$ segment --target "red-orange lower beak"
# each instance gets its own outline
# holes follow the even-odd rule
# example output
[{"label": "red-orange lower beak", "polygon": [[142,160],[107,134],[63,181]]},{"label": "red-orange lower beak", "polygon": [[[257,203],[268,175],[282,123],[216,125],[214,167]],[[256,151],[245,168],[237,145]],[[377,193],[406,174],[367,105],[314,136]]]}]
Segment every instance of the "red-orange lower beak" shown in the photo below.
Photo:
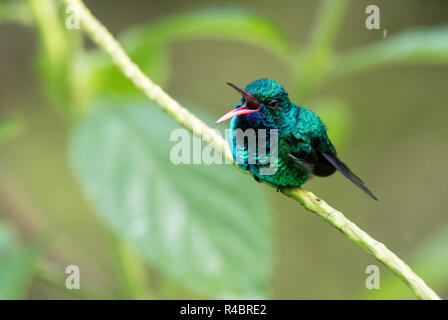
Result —
[{"label": "red-orange lower beak", "polygon": [[259,112],[260,109],[249,109],[244,103],[244,105],[229,112],[216,121],[216,123],[219,123],[229,119],[235,116],[243,115],[252,113],[257,112]]}]

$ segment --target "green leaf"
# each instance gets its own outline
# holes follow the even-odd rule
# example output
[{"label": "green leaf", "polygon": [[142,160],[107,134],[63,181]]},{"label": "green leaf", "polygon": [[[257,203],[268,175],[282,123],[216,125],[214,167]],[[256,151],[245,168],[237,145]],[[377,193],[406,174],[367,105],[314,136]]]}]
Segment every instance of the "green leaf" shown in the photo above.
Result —
[{"label": "green leaf", "polygon": [[448,63],[448,26],[442,26],[437,28],[416,30],[408,31],[360,48],[354,49],[342,55],[334,61],[332,69],[331,75],[336,76],[344,75],[387,64],[412,63]]},{"label": "green leaf", "polygon": [[152,42],[165,43],[178,40],[195,39],[222,39],[234,41],[238,41],[259,46],[277,55],[281,58],[289,59],[293,50],[285,36],[272,22],[257,15],[247,11],[239,9],[228,9],[219,8],[215,9],[208,9],[175,16],[163,20],[148,27],[141,27],[130,31],[126,36],[133,37],[135,41],[141,45],[141,49]]},{"label": "green leaf", "polygon": [[[243,10],[233,9],[207,9],[173,16],[152,24],[135,27],[127,31],[119,37],[120,42],[133,61],[155,82],[162,85],[167,81],[169,70],[169,43],[180,40],[203,39],[219,39],[242,42],[260,47],[276,55],[287,63],[293,59],[294,51],[283,33],[269,21],[254,14]],[[87,87],[91,92],[99,95],[107,93],[135,95],[140,93],[129,80],[122,75],[106,55],[96,50],[88,53],[83,63],[85,64]]]},{"label": "green leaf", "polygon": [[18,118],[9,118],[5,119],[0,119],[0,144],[14,138],[15,137],[20,134],[23,130],[23,125],[22,121]]},{"label": "green leaf", "polygon": [[[405,261],[408,261],[410,267],[432,288],[436,291],[448,289],[448,275],[447,271],[448,261],[448,225],[445,225],[425,240]],[[413,297],[408,287],[401,282],[393,275],[388,275],[381,278],[380,290],[363,290],[361,298],[369,299],[412,299]]]},{"label": "green leaf", "polygon": [[265,197],[260,194],[258,185],[230,165],[210,165],[188,164],[174,165],[170,160],[170,150],[178,142],[170,142],[170,135],[173,129],[179,128],[178,124],[158,109],[153,103],[131,100],[109,100],[98,104],[78,126],[71,144],[70,156],[73,167],[87,196],[94,205],[100,218],[123,240],[133,245],[142,258],[165,274],[188,286],[214,298],[267,298],[272,266],[270,218]]},{"label": "green leaf", "polygon": [[[129,79],[122,74],[108,56],[104,54],[101,50],[95,49],[85,53],[79,57],[78,64],[78,68],[84,71],[80,76],[83,87],[90,95],[99,96],[110,94],[116,94],[132,96],[139,96],[142,94]],[[168,75],[168,50],[160,44],[155,43],[145,46],[145,50],[137,50],[135,44],[131,44],[125,39],[122,44],[134,63],[138,65],[140,69],[154,81],[160,85],[166,83]]]},{"label": "green leaf", "polygon": [[14,231],[4,223],[0,223],[0,300],[11,299],[21,299],[25,298],[26,293],[34,272],[34,266],[41,252],[41,246],[33,246],[25,248],[21,246]]}]

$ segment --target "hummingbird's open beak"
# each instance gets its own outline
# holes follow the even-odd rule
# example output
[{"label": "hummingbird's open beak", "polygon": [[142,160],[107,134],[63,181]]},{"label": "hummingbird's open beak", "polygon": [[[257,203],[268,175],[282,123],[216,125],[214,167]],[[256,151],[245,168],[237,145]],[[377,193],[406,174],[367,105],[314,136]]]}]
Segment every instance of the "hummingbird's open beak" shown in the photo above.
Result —
[{"label": "hummingbird's open beak", "polygon": [[227,84],[233,88],[241,94],[244,99],[244,103],[239,107],[229,112],[220,118],[216,123],[219,123],[229,119],[235,116],[248,114],[261,111],[260,110],[260,108],[259,103],[255,96],[245,90],[242,89],[231,83],[227,82]]}]

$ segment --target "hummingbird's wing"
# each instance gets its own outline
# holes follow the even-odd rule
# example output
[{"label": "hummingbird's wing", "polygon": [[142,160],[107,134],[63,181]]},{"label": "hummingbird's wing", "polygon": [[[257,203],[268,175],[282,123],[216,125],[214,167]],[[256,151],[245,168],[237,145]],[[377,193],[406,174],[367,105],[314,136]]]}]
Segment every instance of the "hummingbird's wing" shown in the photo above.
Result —
[{"label": "hummingbird's wing", "polygon": [[330,139],[327,134],[327,128],[318,116],[309,110],[302,108],[297,120],[296,124],[292,130],[293,142],[289,153],[289,157],[299,164],[306,165],[314,175],[323,177],[331,175],[336,169],[376,201],[377,199],[369,189],[365,186],[363,181],[352,172],[336,155],[336,151]]},{"label": "hummingbird's wing", "polygon": [[336,154],[336,151],[327,135],[327,128],[325,125],[317,115],[311,111],[302,107],[298,107],[300,111],[297,114],[297,118],[295,124],[291,129],[290,157],[294,157],[297,164],[304,164],[308,166],[312,174],[316,176],[325,177],[330,175],[335,172],[337,168],[332,165],[321,153]]},{"label": "hummingbird's wing", "polygon": [[306,165],[314,176],[326,177],[334,173],[336,169],[323,155],[314,148],[309,146],[309,153],[305,155],[304,152],[296,152],[290,151],[288,154],[289,157],[294,160],[295,163],[300,166]]},{"label": "hummingbird's wing", "polygon": [[376,200],[378,200],[369,189],[365,186],[363,181],[352,172],[342,161],[338,159],[336,155],[332,155],[325,153],[321,153],[324,158],[333,166],[347,178],[351,181],[371,197]]},{"label": "hummingbird's wing", "polygon": [[329,154],[317,151],[313,147],[308,156],[303,158],[298,158],[301,156],[293,152],[288,153],[288,156],[295,162],[299,165],[306,165],[311,171],[314,175],[322,177],[329,176],[336,170],[340,172],[347,178],[371,197],[376,200],[378,200],[372,192],[367,188],[362,180],[357,176],[334,154]]}]

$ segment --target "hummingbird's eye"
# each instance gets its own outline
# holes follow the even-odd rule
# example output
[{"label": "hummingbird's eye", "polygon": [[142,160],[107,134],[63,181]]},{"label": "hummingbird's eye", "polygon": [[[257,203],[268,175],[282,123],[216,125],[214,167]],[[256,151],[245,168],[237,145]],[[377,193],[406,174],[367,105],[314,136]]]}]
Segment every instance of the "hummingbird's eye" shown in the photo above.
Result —
[{"label": "hummingbird's eye", "polygon": [[267,105],[268,107],[272,109],[276,109],[278,106],[278,101],[274,99],[274,100],[269,101]]}]

